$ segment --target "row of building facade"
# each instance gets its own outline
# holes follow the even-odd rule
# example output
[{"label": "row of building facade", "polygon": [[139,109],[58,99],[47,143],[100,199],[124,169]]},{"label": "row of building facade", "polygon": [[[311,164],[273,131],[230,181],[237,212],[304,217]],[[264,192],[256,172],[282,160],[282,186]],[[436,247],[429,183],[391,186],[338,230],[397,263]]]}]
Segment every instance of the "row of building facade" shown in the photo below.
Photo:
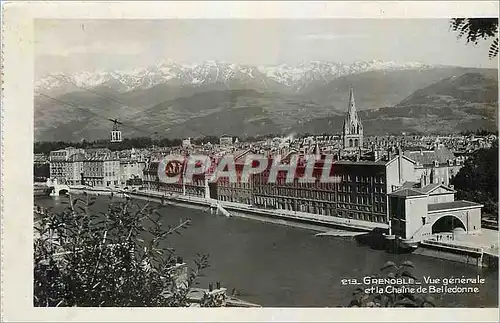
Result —
[{"label": "row of building facade", "polygon": [[147,162],[133,156],[128,156],[122,157],[106,148],[90,149],[86,149],[67,148],[62,150],[52,151],[49,156],[49,175],[52,180],[56,179],[58,183],[70,185],[83,185],[109,187],[124,186],[136,182],[140,182],[143,177],[143,172]]}]

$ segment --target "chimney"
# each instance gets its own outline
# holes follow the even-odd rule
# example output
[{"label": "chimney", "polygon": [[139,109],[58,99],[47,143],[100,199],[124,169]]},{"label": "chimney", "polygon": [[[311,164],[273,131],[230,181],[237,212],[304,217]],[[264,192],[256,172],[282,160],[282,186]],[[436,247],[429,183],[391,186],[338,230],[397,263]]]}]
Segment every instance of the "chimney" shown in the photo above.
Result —
[{"label": "chimney", "polygon": [[397,149],[398,167],[399,179],[399,183],[402,183],[403,181],[403,174],[402,159],[401,150],[399,146]]},{"label": "chimney", "polygon": [[376,149],[376,145],[374,144],[372,144],[372,152],[374,161],[377,161],[378,159],[378,150]]}]

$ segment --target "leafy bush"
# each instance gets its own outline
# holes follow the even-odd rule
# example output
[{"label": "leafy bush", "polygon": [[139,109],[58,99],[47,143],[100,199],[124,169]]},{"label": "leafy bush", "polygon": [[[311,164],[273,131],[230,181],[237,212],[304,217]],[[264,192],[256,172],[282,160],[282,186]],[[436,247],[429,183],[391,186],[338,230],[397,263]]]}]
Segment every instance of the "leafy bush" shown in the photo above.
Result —
[{"label": "leafy bush", "polygon": [[[426,296],[415,293],[406,292],[404,293],[381,293],[377,292],[371,293],[366,293],[364,289],[358,288],[353,292],[354,299],[350,302],[349,307],[435,307],[434,300],[431,296]],[[416,278],[413,274],[414,265],[409,261],[405,261],[399,266],[388,260],[381,269],[381,275],[377,275],[377,277],[384,278],[404,278],[416,280]],[[405,286],[402,284],[393,285],[397,290]]]},{"label": "leafy bush", "polygon": [[452,180],[453,187],[457,192],[456,198],[460,200],[468,200],[484,204],[483,212],[498,220],[498,141],[495,141],[491,148],[481,149],[474,152],[457,174]]},{"label": "leafy bush", "polygon": [[489,49],[489,58],[496,58],[498,54],[498,18],[455,18],[450,21],[452,30],[459,33],[458,36],[460,38],[465,37],[467,43],[472,43],[477,44],[481,40],[485,40],[489,38],[494,38]]},{"label": "leafy bush", "polygon": [[[166,238],[171,234],[178,233],[190,225],[189,219],[176,226],[164,228],[160,221],[160,215],[155,207],[147,203],[142,206],[128,199],[124,202],[111,202],[106,213],[95,213],[88,210],[95,202],[95,198],[87,196],[82,199],[71,199],[67,209],[59,213],[50,212],[40,217],[35,223],[34,258],[34,306],[106,306],[129,307],[158,306],[166,307],[175,306],[190,306],[188,294],[203,269],[208,267],[208,256],[199,255],[194,268],[188,271],[181,259],[171,248],[164,247]],[[215,304],[208,296],[205,303]]]}]

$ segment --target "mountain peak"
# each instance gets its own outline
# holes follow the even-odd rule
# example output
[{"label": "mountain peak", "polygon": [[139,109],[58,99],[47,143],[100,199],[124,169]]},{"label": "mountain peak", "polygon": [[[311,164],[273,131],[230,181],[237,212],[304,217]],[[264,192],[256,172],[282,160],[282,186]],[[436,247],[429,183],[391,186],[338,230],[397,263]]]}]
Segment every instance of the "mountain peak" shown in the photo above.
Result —
[{"label": "mountain peak", "polygon": [[376,60],[345,63],[318,61],[303,62],[298,64],[288,64],[284,63],[275,65],[259,66],[232,63],[216,60],[209,60],[199,63],[181,63],[167,58],[151,66],[109,71],[102,70],[90,71],[84,71],[67,75],[60,73],[51,74],[39,79],[35,83],[35,90],[44,90],[61,89],[68,83],[72,83],[82,87],[111,86],[117,91],[124,92],[154,87],[156,85],[172,82],[177,85],[193,85],[235,82],[243,83],[258,82],[264,88],[275,85],[281,87],[287,88],[294,93],[305,89],[313,82],[319,82],[326,83],[338,77],[353,74],[376,70],[425,69],[433,66],[421,63],[403,63]]}]

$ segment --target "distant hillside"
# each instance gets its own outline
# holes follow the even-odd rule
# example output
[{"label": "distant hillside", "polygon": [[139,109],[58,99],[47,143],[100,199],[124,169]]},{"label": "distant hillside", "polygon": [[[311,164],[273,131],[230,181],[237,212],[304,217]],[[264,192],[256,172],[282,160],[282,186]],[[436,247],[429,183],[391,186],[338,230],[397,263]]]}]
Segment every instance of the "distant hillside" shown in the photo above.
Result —
[{"label": "distant hillside", "polygon": [[497,70],[489,69],[463,68],[459,67],[445,67],[421,70],[374,71],[340,77],[332,81],[327,84],[316,87],[302,95],[320,104],[330,104],[343,111],[347,108],[349,88],[353,87],[355,91],[356,107],[360,110],[394,106],[418,90],[433,85],[443,79],[453,77],[458,77],[467,73],[476,73],[497,80]]},{"label": "distant hillside", "polygon": [[[496,120],[491,117],[496,113],[496,107],[490,106],[469,106],[458,109],[446,107],[442,108],[426,107],[422,107],[402,108],[394,107],[366,110],[358,112],[363,124],[365,134],[380,135],[390,133],[413,132],[440,132],[445,133],[482,129],[493,131],[497,130]],[[343,115],[337,117],[313,119],[296,128],[297,132],[319,133],[324,132],[341,133],[344,119]]]},{"label": "distant hillside", "polygon": [[422,89],[418,90],[400,102],[397,106],[404,107],[419,105],[434,106],[459,106],[470,103],[489,104],[496,104],[498,101],[498,81],[496,78],[488,77],[480,73],[467,73],[460,76],[455,76],[449,77]]},{"label": "distant hillside", "polygon": [[[134,119],[136,124],[146,126],[152,129],[170,128],[167,132],[169,136],[177,136],[182,135],[182,128],[191,136],[209,134],[234,133],[240,132],[244,135],[254,135],[281,132],[279,131],[293,127],[299,120],[313,116],[322,117],[334,115],[332,107],[318,105],[312,102],[295,100],[295,98],[276,93],[264,93],[253,90],[233,90],[229,91],[213,91],[195,94],[189,97],[179,98],[161,103],[148,109]],[[193,134],[193,129],[200,130],[198,134]]]},{"label": "distant hillside", "polygon": [[121,127],[124,137],[148,135],[156,131],[159,137],[175,137],[215,135],[225,133],[246,136],[290,131],[316,133],[340,131],[347,106],[350,86],[354,88],[356,104],[367,134],[409,131],[454,131],[475,130],[479,128],[495,130],[497,122],[498,83],[496,70],[449,67],[438,68],[373,71],[339,77],[328,83],[312,81],[303,92],[293,94],[265,89],[256,89],[240,80],[233,80],[229,83],[211,83],[198,86],[161,83],[146,89],[140,88],[126,92],[120,92],[110,87],[100,85],[88,91],[76,90],[56,96],[57,100],[70,103],[77,107],[63,106],[40,96],[35,96],[35,140],[94,140],[108,137],[112,124],[107,118],[117,118],[128,126]]},{"label": "distant hillside", "polygon": [[[362,121],[365,133],[370,134],[378,134],[408,132],[457,132],[481,129],[492,131],[497,130],[498,97],[498,83],[496,78],[488,77],[488,73],[467,73],[462,75],[449,77],[432,84],[411,94],[393,107],[389,107],[360,111],[359,115]],[[340,132],[343,122],[343,116],[323,119],[313,119],[296,129],[302,132],[325,131]]]},{"label": "distant hillside", "polygon": [[[225,133],[231,133],[248,136],[286,131],[302,120],[318,117],[332,116],[337,114],[331,106],[322,106],[310,101],[298,100],[293,97],[276,93],[264,93],[253,90],[228,90],[197,93],[184,97],[180,97],[157,104],[151,107],[141,110],[120,106],[115,102],[99,102],[100,99],[92,98],[92,104],[105,106],[100,110],[82,102],[82,98],[91,94],[87,93],[72,94],[72,101],[85,109],[78,109],[57,105],[47,100],[39,102],[45,106],[36,110],[35,124],[38,131],[34,135],[42,140],[55,140],[62,135],[72,137],[72,140],[80,140],[81,138],[96,139],[108,136],[111,122],[85,111],[91,111],[111,118],[116,116],[127,125],[132,125],[133,128],[122,127],[124,136],[137,136],[146,134],[136,129],[147,130],[146,133],[158,132],[158,136],[176,137],[214,135]],[[75,135],[71,136],[71,129],[74,129]],[[50,120],[50,124],[45,120]]]}]

